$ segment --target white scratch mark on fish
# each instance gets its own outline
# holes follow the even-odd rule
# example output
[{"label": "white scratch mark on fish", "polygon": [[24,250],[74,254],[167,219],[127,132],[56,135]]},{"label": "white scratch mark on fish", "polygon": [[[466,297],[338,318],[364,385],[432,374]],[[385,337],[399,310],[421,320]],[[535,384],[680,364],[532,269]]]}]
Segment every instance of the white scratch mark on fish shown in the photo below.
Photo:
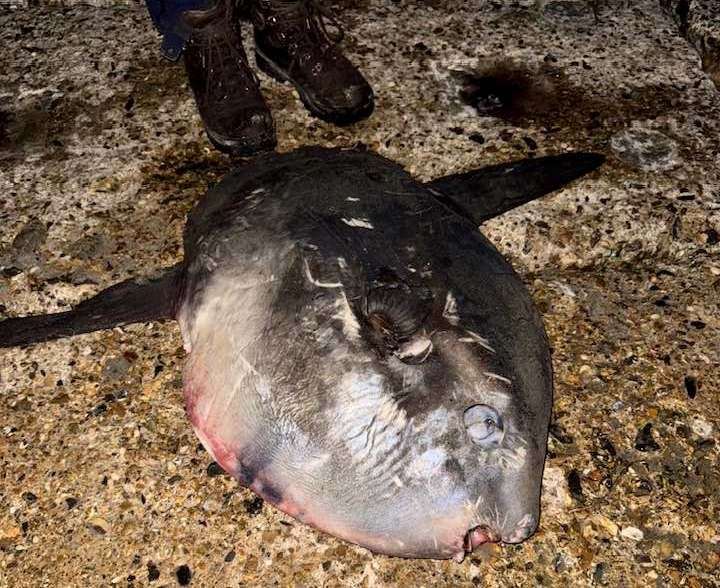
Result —
[{"label": "white scratch mark on fish", "polygon": [[457,302],[455,296],[449,289],[446,295],[446,299],[444,308],[443,313],[443,317],[451,324],[456,326],[459,322],[459,317],[457,313]]},{"label": "white scratch mark on fish", "polygon": [[512,384],[511,380],[505,377],[495,373],[487,371],[483,374],[492,379],[494,379],[503,382],[509,385]]},{"label": "white scratch mark on fish", "polygon": [[399,487],[404,487],[404,483],[402,482],[398,476],[394,476],[392,481]]},{"label": "white scratch mark on fish", "polygon": [[[397,352],[397,356],[401,359],[414,358],[419,358],[421,364],[429,355],[433,349],[433,342],[427,337],[419,337],[400,347]],[[403,381],[402,389],[405,389],[405,372],[402,373]]]},{"label": "white scratch mark on fish", "polygon": [[359,200],[361,199],[354,197],[348,197],[347,196],[346,201],[355,202],[361,201]]},{"label": "white scratch mark on fish", "polygon": [[245,366],[246,367],[254,374],[259,376],[260,374],[252,364],[245,358],[243,354],[238,351],[235,352],[237,356]]},{"label": "white scratch mark on fish", "polygon": [[360,325],[350,305],[345,292],[343,288],[336,304],[338,308],[337,312],[333,318],[340,320],[343,326],[343,332],[348,339],[355,340],[360,339]]},{"label": "white scratch mark on fish", "polygon": [[488,340],[477,333],[473,331],[469,330],[464,330],[469,337],[463,337],[459,338],[459,341],[465,343],[476,343],[493,353],[495,353],[495,349],[490,345]]},{"label": "white scratch mark on fish", "polygon": [[352,219],[341,218],[342,221],[349,226],[357,228],[363,228],[372,230],[374,227],[368,219],[364,219],[350,218]]},{"label": "white scratch mark on fish", "polygon": [[303,259],[305,273],[307,278],[311,283],[317,287],[326,288],[342,288],[342,283],[337,282],[333,283],[329,282],[322,282],[315,279],[312,275],[307,259]]}]

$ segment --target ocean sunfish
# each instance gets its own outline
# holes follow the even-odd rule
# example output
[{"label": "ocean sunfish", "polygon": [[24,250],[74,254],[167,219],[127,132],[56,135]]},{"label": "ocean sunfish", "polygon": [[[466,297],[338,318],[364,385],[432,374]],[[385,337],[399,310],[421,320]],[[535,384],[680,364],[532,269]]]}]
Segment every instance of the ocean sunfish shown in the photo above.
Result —
[{"label": "ocean sunfish", "polygon": [[184,238],[184,261],[156,278],[122,281],[66,312],[0,321],[0,347],[23,345],[136,322],[177,319],[188,356],[183,377],[187,413],[201,442],[222,468],[269,503],[306,524],[379,553],[404,557],[461,558],[484,542],[519,543],[531,535],[538,525],[541,483],[552,402],[552,366],[543,323],[521,279],[477,227],[486,220],[551,191],[599,167],[602,155],[575,153],[524,160],[419,183],[393,162],[368,151],[304,148],[287,154],[263,156],[229,174],[210,190],[189,215]]}]

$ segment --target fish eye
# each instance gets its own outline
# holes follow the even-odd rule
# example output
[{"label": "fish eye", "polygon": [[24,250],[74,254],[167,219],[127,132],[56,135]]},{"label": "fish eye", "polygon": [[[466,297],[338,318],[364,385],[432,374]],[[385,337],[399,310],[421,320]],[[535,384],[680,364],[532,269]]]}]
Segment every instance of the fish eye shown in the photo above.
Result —
[{"label": "fish eye", "polygon": [[503,422],[501,416],[495,408],[485,404],[478,404],[470,407],[465,410],[463,416],[463,421],[469,436],[475,444],[487,447],[496,445],[501,441],[503,434]]}]

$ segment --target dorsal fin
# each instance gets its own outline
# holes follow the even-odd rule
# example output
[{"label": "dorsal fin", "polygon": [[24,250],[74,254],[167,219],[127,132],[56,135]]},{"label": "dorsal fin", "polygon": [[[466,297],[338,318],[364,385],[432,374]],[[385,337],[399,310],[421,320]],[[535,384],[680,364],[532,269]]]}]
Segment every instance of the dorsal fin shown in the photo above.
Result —
[{"label": "dorsal fin", "polygon": [[70,311],[44,315],[37,315],[7,319],[0,322],[0,348],[31,344],[110,328],[133,323],[174,318],[180,287],[183,265],[179,264],[164,271],[162,275],[152,278],[130,279],[107,288],[91,298],[82,302]]},{"label": "dorsal fin", "polygon": [[425,186],[435,192],[441,200],[451,207],[460,211],[478,225],[507,211],[561,188],[570,182],[598,168],[606,158],[601,154],[577,152],[522,160],[509,163],[491,166],[464,173],[445,176],[428,182]]}]

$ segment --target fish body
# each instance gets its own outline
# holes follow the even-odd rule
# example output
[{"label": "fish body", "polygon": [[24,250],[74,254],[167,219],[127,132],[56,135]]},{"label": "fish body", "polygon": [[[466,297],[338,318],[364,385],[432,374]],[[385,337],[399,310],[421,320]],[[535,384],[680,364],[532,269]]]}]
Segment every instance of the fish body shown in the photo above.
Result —
[{"label": "fish body", "polygon": [[418,183],[398,165],[371,152],[308,148],[283,155],[266,156],[229,174],[205,196],[189,216],[184,239],[185,260],[156,280],[118,284],[65,314],[10,319],[0,324],[0,345],[21,344],[142,320],[177,318],[188,355],[183,377],[187,412],[196,433],[211,455],[225,470],[274,506],[309,525],[377,552],[404,557],[457,558],[486,541],[520,542],[533,533],[538,523],[540,490],[552,401],[552,371],[549,348],[542,321],[525,286],[510,265],[477,228],[481,222],[551,190],[598,166],[603,158],[590,154],[571,154],[511,164]]}]

